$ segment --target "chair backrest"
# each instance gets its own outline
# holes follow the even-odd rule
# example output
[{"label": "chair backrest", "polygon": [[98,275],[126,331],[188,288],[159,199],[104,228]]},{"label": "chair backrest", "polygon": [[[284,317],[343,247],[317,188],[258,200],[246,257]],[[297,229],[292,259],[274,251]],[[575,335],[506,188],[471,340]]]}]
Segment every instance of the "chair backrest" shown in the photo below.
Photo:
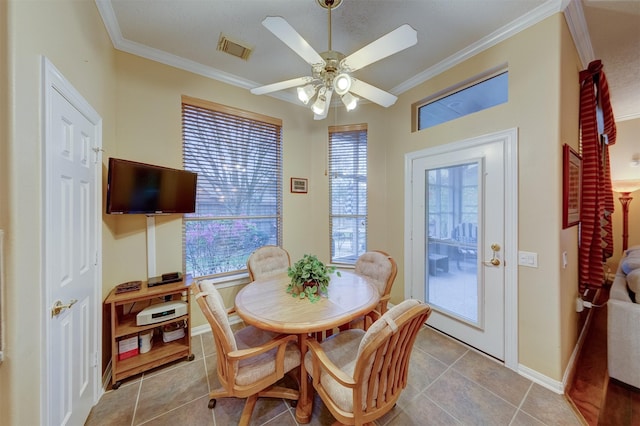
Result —
[{"label": "chair backrest", "polygon": [[353,377],[355,382],[361,384],[354,389],[354,417],[364,423],[374,421],[393,407],[407,383],[410,356],[417,334],[428,318],[432,309],[426,304],[414,299],[408,299],[393,307],[388,311],[370,327],[360,342]]},{"label": "chair backrest", "polygon": [[452,231],[452,239],[458,242],[470,244],[476,244],[478,236],[478,229],[477,224],[471,223],[461,223],[456,225]]},{"label": "chair backrest", "polygon": [[376,250],[364,253],[357,260],[355,264],[355,272],[365,276],[372,280],[376,285],[381,297],[389,295],[393,284],[397,274],[397,265],[394,259],[385,252]]},{"label": "chair backrest", "polygon": [[195,281],[192,286],[198,304],[211,327],[217,352],[217,366],[219,379],[225,388],[233,385],[233,378],[237,371],[237,362],[230,362],[226,355],[230,352],[237,350],[237,346],[235,338],[228,319],[228,310],[224,307],[224,302],[219,292],[211,281],[207,280]]},{"label": "chair backrest", "polygon": [[251,281],[258,279],[271,277],[283,272],[287,272],[287,270],[290,265],[290,255],[286,250],[278,246],[272,245],[267,245],[256,249],[249,257],[247,263],[247,267]]}]

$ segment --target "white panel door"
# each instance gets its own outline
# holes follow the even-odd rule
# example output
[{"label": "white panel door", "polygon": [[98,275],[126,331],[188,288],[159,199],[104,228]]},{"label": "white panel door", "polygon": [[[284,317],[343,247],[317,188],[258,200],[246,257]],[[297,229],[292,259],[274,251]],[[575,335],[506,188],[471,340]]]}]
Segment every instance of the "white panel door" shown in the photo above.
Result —
[{"label": "white panel door", "polygon": [[45,388],[46,405],[43,415],[45,424],[66,425],[83,425],[96,399],[99,377],[98,356],[97,292],[98,272],[98,215],[99,198],[97,188],[100,166],[97,156],[100,129],[60,92],[54,86],[47,86],[45,122],[46,135],[45,144],[46,167],[45,178],[45,247],[46,340],[47,382]]},{"label": "white panel door", "polygon": [[411,245],[412,269],[412,296],[427,302],[434,309],[427,324],[499,359],[504,360],[505,325],[504,223],[505,202],[504,141],[500,139],[468,144],[449,151],[436,150],[414,159],[411,164],[412,182],[412,241]]}]

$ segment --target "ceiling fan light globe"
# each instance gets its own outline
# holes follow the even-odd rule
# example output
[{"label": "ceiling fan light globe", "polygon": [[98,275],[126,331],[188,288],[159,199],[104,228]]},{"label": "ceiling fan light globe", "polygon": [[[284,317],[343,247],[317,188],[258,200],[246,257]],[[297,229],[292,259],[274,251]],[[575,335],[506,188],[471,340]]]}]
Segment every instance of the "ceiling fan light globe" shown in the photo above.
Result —
[{"label": "ceiling fan light globe", "polygon": [[297,88],[298,99],[306,105],[311,99],[315,94],[315,87],[311,84],[307,84],[306,86],[300,87]]},{"label": "ceiling fan light globe", "polygon": [[335,92],[339,95],[343,95],[348,92],[351,86],[351,77],[346,73],[342,73],[334,78],[333,84]]},{"label": "ceiling fan light globe", "polygon": [[351,94],[352,93],[346,92],[341,98],[342,101],[347,111],[349,111],[354,110],[357,106],[358,100],[359,99]]},{"label": "ceiling fan light globe", "polygon": [[326,102],[323,97],[318,97],[311,107],[312,111],[317,115],[322,115],[324,111],[326,104]]}]

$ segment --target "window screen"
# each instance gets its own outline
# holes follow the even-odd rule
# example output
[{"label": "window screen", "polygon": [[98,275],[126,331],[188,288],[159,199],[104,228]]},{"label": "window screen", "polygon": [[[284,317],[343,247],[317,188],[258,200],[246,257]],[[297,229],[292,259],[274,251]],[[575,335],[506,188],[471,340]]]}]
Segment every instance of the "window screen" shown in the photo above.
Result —
[{"label": "window screen", "polygon": [[247,257],[258,247],[269,244],[281,245],[282,167],[282,133],[280,120],[184,96],[182,105],[184,169],[198,173],[196,208],[195,213],[184,215],[184,248],[186,273],[193,277],[235,273],[246,270]]},{"label": "window screen", "polygon": [[350,126],[335,126],[329,128],[329,164],[330,210],[331,262],[335,263],[354,264],[358,257],[366,251],[367,237],[367,126],[363,124]]}]

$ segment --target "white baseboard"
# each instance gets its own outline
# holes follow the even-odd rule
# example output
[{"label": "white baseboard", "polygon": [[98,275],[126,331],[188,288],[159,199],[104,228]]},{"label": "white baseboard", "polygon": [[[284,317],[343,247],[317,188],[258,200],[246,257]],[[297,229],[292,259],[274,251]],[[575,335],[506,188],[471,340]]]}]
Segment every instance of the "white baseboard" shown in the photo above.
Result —
[{"label": "white baseboard", "polygon": [[518,364],[518,374],[558,394],[564,394],[564,385],[561,381],[554,380],[528,367]]},{"label": "white baseboard", "polygon": [[203,334],[211,331],[211,327],[208,323],[196,327],[192,327],[191,330],[191,337]]}]

